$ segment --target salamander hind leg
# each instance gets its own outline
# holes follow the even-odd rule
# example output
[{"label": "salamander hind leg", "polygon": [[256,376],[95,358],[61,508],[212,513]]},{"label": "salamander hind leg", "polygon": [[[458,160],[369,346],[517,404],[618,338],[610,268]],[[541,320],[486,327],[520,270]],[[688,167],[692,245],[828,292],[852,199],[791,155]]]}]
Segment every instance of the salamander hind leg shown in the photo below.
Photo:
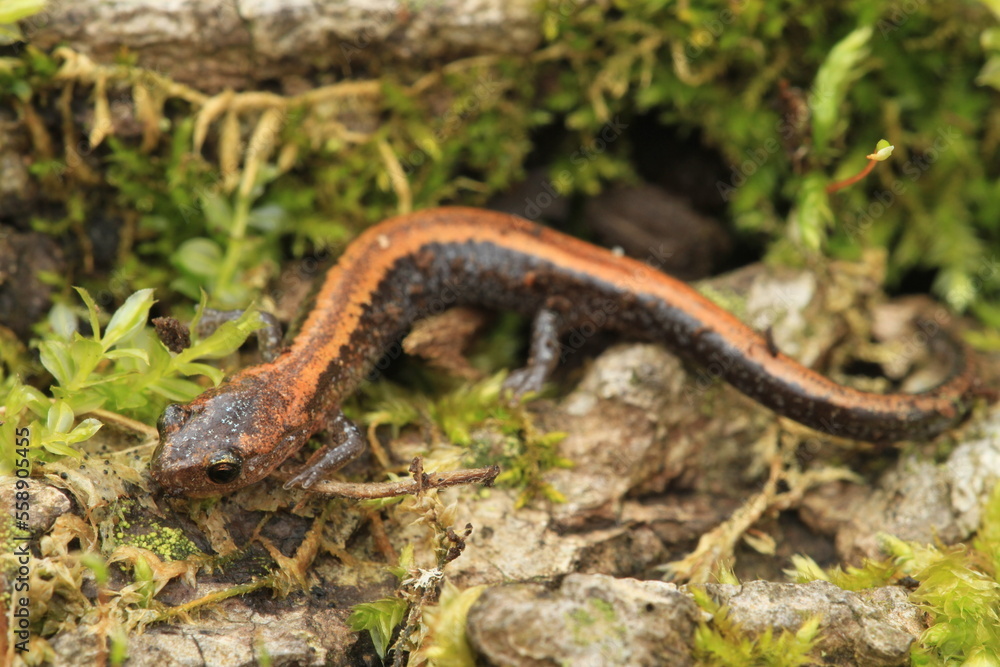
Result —
[{"label": "salamander hind leg", "polygon": [[283,485],[287,489],[297,487],[307,489],[331,473],[339,469],[359,456],[366,449],[367,441],[355,424],[342,413],[338,409],[330,418],[324,430],[331,441],[324,445],[311,456],[301,471]]},{"label": "salamander hind leg", "polygon": [[504,383],[504,389],[510,392],[514,398],[519,398],[531,392],[538,392],[557,365],[560,357],[559,334],[559,315],[550,309],[541,309],[536,315],[533,322],[532,337],[527,365],[510,373]]}]

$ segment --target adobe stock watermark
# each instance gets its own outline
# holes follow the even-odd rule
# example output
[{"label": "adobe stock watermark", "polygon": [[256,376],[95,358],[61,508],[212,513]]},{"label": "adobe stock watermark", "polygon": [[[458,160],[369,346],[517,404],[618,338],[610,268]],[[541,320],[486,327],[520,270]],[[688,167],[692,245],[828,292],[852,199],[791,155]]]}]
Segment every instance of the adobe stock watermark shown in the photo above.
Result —
[{"label": "adobe stock watermark", "polygon": [[988,257],[981,258],[979,266],[975,272],[969,279],[968,283],[950,290],[946,296],[946,301],[953,304],[958,303],[969,304],[989,285],[995,284],[1000,276],[1000,262],[995,252]]},{"label": "adobe stock watermark", "polygon": [[[479,76],[471,92],[466,93],[462,101],[454,107],[448,109],[442,117],[441,123],[434,133],[434,140],[440,143],[456,135],[472,115],[481,108],[490,106],[499,97],[503,87],[501,81],[493,76],[493,71],[488,71]],[[400,164],[405,175],[409,175],[424,164],[428,160],[429,156],[426,150],[416,147],[407,154],[399,157]]]},{"label": "adobe stock watermark", "polygon": [[[736,165],[731,165],[729,178],[726,182],[721,180],[716,182],[716,188],[723,202],[729,202],[736,191],[740,188],[775,155],[779,153],[783,144],[787,144],[795,138],[801,131],[801,120],[795,111],[789,111],[782,115],[774,126],[776,136],[768,137],[758,147],[745,149],[744,154],[745,159]],[[812,101],[830,96],[831,92],[814,92],[810,95]]]},{"label": "adobe stock watermark", "polygon": [[893,5],[885,14],[880,17],[876,24],[876,27],[883,38],[899,29],[914,15],[919,11],[927,7],[928,0],[903,0]]},{"label": "adobe stock watermark", "polygon": [[359,54],[368,49],[379,35],[379,30],[384,30],[386,35],[390,32],[393,26],[399,23],[398,11],[390,9],[377,9],[373,13],[365,15],[365,21],[361,29],[356,32],[352,40],[340,40],[339,47],[346,64],[349,65],[357,58]]},{"label": "adobe stock watermark", "polygon": [[716,181],[716,188],[723,202],[728,202],[739,188],[746,184],[747,180],[755,174],[775,154],[780,150],[781,145],[777,139],[770,137],[760,146],[753,149],[746,149],[744,153],[746,157],[740,164],[731,166],[731,173],[728,181]]},{"label": "adobe stock watermark", "polygon": [[[574,181],[574,176],[568,169],[564,169],[553,180],[545,179],[542,184],[542,191],[531,197],[525,197],[525,207],[519,215],[530,220],[535,220],[541,216],[543,212],[557,200],[563,196],[562,192],[569,192]],[[578,147],[570,156],[570,162],[575,166],[580,166],[592,161],[607,150],[609,146],[617,140],[629,126],[616,115],[613,119],[604,125],[589,142]]]},{"label": "adobe stock watermark", "polygon": [[[688,406],[693,405],[702,398],[704,394],[720,380],[727,380],[738,365],[745,363],[746,359],[739,350],[727,345],[722,350],[713,350],[704,361],[700,362],[692,377],[685,383],[684,398]],[[758,329],[769,330],[781,317],[798,310],[798,300],[793,298],[789,292],[783,289],[778,289],[768,296],[772,298],[767,306],[752,314]]]},{"label": "adobe stock watermark", "polygon": [[655,274],[661,273],[669,258],[673,256],[674,252],[662,243],[655,248],[651,246],[647,249],[647,255],[641,265],[613,285],[616,294],[621,296],[611,297],[600,300],[583,318],[560,337],[560,363],[564,363],[569,357],[583,348],[587,341],[601,331],[606,330],[615,315],[622,307],[622,296],[638,294],[642,292],[643,285],[655,280]]},{"label": "adobe stock watermark", "polygon": [[692,40],[684,45],[683,54],[690,60],[700,57],[708,47],[716,43],[729,26],[735,22],[745,7],[750,4],[750,0],[731,0],[726,7],[719,11],[711,18],[701,23],[692,35]]}]

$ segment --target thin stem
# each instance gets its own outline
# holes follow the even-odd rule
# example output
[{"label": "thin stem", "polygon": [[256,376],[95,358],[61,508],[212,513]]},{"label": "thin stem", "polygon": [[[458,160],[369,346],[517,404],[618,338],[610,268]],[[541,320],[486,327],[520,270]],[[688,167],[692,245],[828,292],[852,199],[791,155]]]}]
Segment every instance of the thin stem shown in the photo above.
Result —
[{"label": "thin stem", "polygon": [[830,194],[854,184],[865,178],[873,169],[878,161],[870,158],[865,168],[855,175],[841,181],[829,184],[826,188],[826,193]]}]

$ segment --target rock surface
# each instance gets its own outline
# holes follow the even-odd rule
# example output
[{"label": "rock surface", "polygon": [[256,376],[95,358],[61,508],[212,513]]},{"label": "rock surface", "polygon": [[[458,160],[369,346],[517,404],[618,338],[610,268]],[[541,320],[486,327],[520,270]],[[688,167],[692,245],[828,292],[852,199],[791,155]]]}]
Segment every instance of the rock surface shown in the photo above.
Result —
[{"label": "rock surface", "polygon": [[[14,517],[17,506],[21,505],[20,510],[28,513],[27,528],[34,535],[42,534],[49,530],[57,518],[71,509],[71,504],[65,493],[38,479],[27,479],[21,480],[12,476],[0,477],[0,505],[5,517]],[[20,493],[27,493],[27,501],[17,499]],[[19,481],[26,482],[26,487],[20,490],[17,485]]]},{"label": "rock surface", "polygon": [[469,612],[467,627],[470,643],[487,664],[515,667],[538,667],[570,664],[581,667],[598,667],[606,665],[690,665],[694,629],[702,614],[691,599],[670,583],[574,574],[566,577],[557,588],[551,589],[542,584],[515,584],[486,590]]},{"label": "rock surface", "polygon": [[783,630],[796,632],[805,620],[814,616],[820,616],[820,640],[817,647],[822,653],[824,665],[879,667],[909,664],[909,647],[924,629],[921,609],[908,601],[904,589],[897,587],[888,587],[857,593],[845,591],[825,581],[816,581],[805,584],[794,584],[754,581],[740,585],[708,584],[704,587],[718,603],[729,606],[731,619],[751,635],[759,635],[771,628],[775,634]]},{"label": "rock surface", "polygon": [[[880,534],[888,534],[904,540],[927,544],[937,543],[952,544],[968,538],[978,529],[982,508],[1000,477],[1000,409],[994,407],[990,415],[979,423],[982,437],[960,444],[941,466],[921,456],[905,456],[878,480],[875,491],[871,494],[855,493],[845,494],[840,483],[817,490],[806,499],[807,510],[802,518],[819,529],[834,529],[839,554],[848,562],[859,563],[866,558],[885,558],[880,548]],[[828,491],[839,499],[836,503],[822,496]]]},{"label": "rock surface", "polygon": [[47,49],[61,42],[105,64],[127,51],[137,56],[139,65],[196,86],[203,92],[216,92],[226,88],[243,89],[274,80],[293,86],[300,77],[316,72],[332,72],[339,78],[354,72],[375,73],[394,62],[444,61],[468,55],[528,53],[540,42],[539,14],[530,0],[446,0],[416,3],[397,0],[186,0],[157,1],[53,0],[44,11],[21,22],[22,32],[33,45]]},{"label": "rock surface", "polygon": [[[699,623],[710,619],[690,598],[689,590],[664,582],[614,578],[603,575],[571,574],[556,585],[525,583],[499,586],[485,591],[468,613],[467,630],[470,643],[485,664],[518,667],[542,667],[550,665],[694,665],[694,632]],[[820,617],[819,633],[814,654],[816,664],[849,666],[886,667],[909,664],[909,647],[924,629],[922,610],[908,601],[904,589],[892,586],[852,594],[822,580],[800,585],[755,581],[739,585],[707,584],[704,588],[717,603],[728,606],[728,619],[738,625],[745,638],[752,639],[766,633],[796,632],[808,618]]]}]

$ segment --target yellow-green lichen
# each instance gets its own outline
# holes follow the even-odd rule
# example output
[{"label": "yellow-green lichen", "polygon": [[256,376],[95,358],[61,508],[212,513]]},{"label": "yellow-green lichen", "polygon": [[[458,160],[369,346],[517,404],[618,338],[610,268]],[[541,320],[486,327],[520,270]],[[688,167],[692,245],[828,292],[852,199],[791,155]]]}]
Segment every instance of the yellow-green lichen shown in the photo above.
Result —
[{"label": "yellow-green lichen", "polygon": [[132,502],[126,501],[120,504],[116,513],[117,518],[114,525],[113,536],[116,544],[132,546],[149,550],[165,561],[182,560],[192,555],[203,553],[180,529],[159,524],[156,519],[140,513]]}]

